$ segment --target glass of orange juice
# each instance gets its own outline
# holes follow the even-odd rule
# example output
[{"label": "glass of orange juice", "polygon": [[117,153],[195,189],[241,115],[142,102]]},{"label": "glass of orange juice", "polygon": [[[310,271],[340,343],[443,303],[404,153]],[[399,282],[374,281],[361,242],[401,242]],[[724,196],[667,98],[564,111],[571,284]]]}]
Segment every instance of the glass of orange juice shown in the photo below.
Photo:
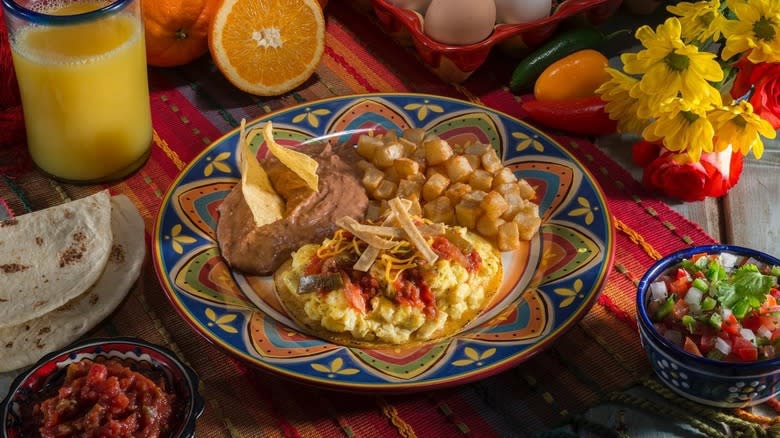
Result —
[{"label": "glass of orange juice", "polygon": [[143,28],[139,0],[2,0],[14,65],[21,95],[29,151],[34,162],[41,170],[58,179],[73,182],[95,182],[119,179],[131,173],[143,165],[151,150],[152,130]]}]

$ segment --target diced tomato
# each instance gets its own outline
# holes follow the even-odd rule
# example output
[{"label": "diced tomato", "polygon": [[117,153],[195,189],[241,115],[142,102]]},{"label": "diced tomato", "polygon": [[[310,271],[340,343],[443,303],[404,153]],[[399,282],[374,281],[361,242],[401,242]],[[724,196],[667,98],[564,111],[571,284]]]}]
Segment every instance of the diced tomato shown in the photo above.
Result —
[{"label": "diced tomato", "polygon": [[677,320],[681,320],[684,315],[688,314],[689,308],[688,304],[682,299],[678,299],[675,303],[672,313],[673,317]]},{"label": "diced tomato", "polygon": [[313,275],[320,274],[322,266],[324,260],[319,257],[315,255],[309,262],[309,264],[305,267],[304,272],[305,275]]},{"label": "diced tomato", "polygon": [[742,326],[755,332],[761,327],[762,323],[761,319],[758,314],[753,312],[744,317],[741,322]]},{"label": "diced tomato", "polygon": [[717,336],[709,334],[703,334],[700,339],[698,346],[700,351],[705,355],[709,353],[714,347]]},{"label": "diced tomato", "polygon": [[777,311],[778,305],[777,298],[771,295],[767,295],[766,299],[764,303],[760,309],[760,313],[764,314],[765,313],[772,313]]},{"label": "diced tomato", "polygon": [[349,305],[360,312],[365,313],[366,309],[366,302],[365,298],[361,292],[361,288],[356,284],[351,282],[349,278],[346,274],[343,274],[344,289],[345,297]]},{"label": "diced tomato", "polygon": [[702,279],[706,277],[704,273],[701,271],[697,271],[694,275],[693,274],[694,278],[700,278]]},{"label": "diced tomato", "polygon": [[432,243],[431,247],[436,254],[443,259],[455,262],[466,268],[470,265],[469,260],[464,254],[459,247],[443,236],[438,236]]},{"label": "diced tomato", "polygon": [[702,356],[702,354],[696,344],[691,338],[686,336],[685,339],[683,348],[686,351],[697,356]]},{"label": "diced tomato", "polygon": [[700,258],[705,257],[708,255],[705,253],[698,253],[691,256],[691,259],[694,263],[698,261]]},{"label": "diced tomato", "polygon": [[683,269],[678,269],[675,276],[674,280],[670,281],[669,288],[671,293],[677,294],[678,298],[683,298],[687,291],[690,287],[691,282],[686,271]]},{"label": "diced tomato", "polygon": [[774,288],[770,291],[770,295],[774,297],[776,299],[780,299],[780,289],[776,288]]},{"label": "diced tomato", "polygon": [[728,318],[723,321],[721,327],[724,332],[730,335],[737,335],[741,327],[738,321],[732,313]]},{"label": "diced tomato", "polygon": [[744,361],[753,361],[757,360],[758,356],[758,351],[757,347],[748,340],[742,337],[736,337],[734,341],[733,350],[740,359]]}]

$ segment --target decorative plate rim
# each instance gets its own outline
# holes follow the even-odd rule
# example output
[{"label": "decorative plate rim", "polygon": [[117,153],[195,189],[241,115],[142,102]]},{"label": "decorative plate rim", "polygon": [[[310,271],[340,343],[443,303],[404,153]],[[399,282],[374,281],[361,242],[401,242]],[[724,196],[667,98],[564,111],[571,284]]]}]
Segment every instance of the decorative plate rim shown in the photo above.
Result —
[{"label": "decorative plate rim", "polygon": [[406,393],[448,387],[454,384],[463,384],[489,377],[528,360],[546,349],[581,320],[594,304],[606,285],[606,278],[613,267],[615,252],[614,224],[604,192],[593,174],[584,164],[552,137],[530,124],[499,110],[469,101],[443,96],[420,93],[387,92],[343,95],[308,101],[278,109],[248,121],[245,125],[252,126],[264,120],[271,120],[275,115],[324,103],[342,100],[346,102],[361,99],[377,99],[402,97],[426,99],[433,101],[446,101],[479,109],[510,120],[534,131],[551,143],[572,163],[583,173],[584,178],[590,182],[603,210],[606,232],[602,267],[592,289],[595,291],[565,323],[556,327],[543,339],[519,354],[505,358],[489,366],[465,374],[439,378],[433,381],[364,383],[333,381],[323,377],[304,375],[296,371],[286,370],[240,351],[220,338],[202,329],[200,324],[183,310],[183,305],[168,280],[161,253],[162,224],[166,211],[164,207],[169,204],[176,189],[190,170],[218,145],[239,131],[239,127],[229,130],[194,156],[172,181],[161,201],[159,210],[156,215],[151,237],[152,261],[157,278],[169,302],[175,310],[193,330],[210,343],[229,355],[255,367],[297,382],[338,391],[359,392],[369,389],[383,394]]}]

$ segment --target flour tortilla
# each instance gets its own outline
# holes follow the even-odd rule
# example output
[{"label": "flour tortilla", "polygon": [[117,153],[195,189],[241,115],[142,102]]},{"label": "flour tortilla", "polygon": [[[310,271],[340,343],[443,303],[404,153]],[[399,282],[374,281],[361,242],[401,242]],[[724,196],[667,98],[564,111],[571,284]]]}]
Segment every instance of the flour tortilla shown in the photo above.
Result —
[{"label": "flour tortilla", "polygon": [[112,243],[110,196],[105,190],[92,196],[24,215],[14,219],[0,222],[0,328],[16,325],[41,316],[59,307],[87,290],[99,277],[107,262]]},{"label": "flour tortilla", "polygon": [[0,328],[0,373],[30,365],[46,354],[66,346],[94,327],[114,310],[122,301],[139,275],[145,257],[144,224],[136,208],[128,198],[122,195],[111,198],[111,226],[114,238],[105,269],[95,284],[84,293],[60,307],[42,316],[15,326]]}]

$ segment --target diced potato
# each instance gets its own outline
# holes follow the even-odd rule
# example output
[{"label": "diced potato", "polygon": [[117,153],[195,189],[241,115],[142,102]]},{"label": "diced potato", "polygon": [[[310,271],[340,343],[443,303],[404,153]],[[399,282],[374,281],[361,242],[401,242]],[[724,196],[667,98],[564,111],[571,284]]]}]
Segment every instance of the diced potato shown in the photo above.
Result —
[{"label": "diced potato", "polygon": [[525,199],[534,199],[536,195],[535,190],[525,179],[520,179],[517,183],[517,187],[519,188],[521,196]]},{"label": "diced potato", "polygon": [[397,186],[397,184],[391,181],[384,179],[379,185],[373,192],[374,199],[387,200],[395,197]]},{"label": "diced potato", "polygon": [[451,181],[446,176],[437,173],[431,176],[425,183],[422,188],[422,197],[425,201],[429,202],[441,196],[449,185]]},{"label": "diced potato", "polygon": [[423,186],[423,182],[406,179],[402,179],[398,184],[397,196],[405,199],[409,199],[413,196],[420,197]]},{"label": "diced potato", "polygon": [[369,200],[368,206],[366,210],[366,219],[370,221],[376,221],[380,217],[382,213],[382,209],[380,201],[374,200]]},{"label": "diced potato", "polygon": [[455,183],[450,186],[445,192],[445,196],[449,198],[453,205],[459,203],[463,197],[467,194],[472,191],[472,187],[467,184],[461,183]]},{"label": "diced potato", "polygon": [[475,143],[467,146],[464,150],[465,154],[468,154],[480,156],[486,152],[487,152],[490,147],[487,145],[479,143]]},{"label": "diced potato", "polygon": [[373,160],[374,165],[379,168],[387,168],[393,165],[394,160],[403,157],[403,146],[397,142],[386,144],[376,150]]},{"label": "diced potato", "polygon": [[517,213],[524,207],[528,201],[522,198],[522,196],[518,193],[509,193],[503,195],[506,200],[508,204],[508,208],[501,217],[507,220],[512,220]]},{"label": "diced potato", "polygon": [[498,227],[497,241],[497,245],[500,251],[511,251],[519,248],[520,244],[519,228],[517,222],[505,222]]},{"label": "diced potato", "polygon": [[451,181],[456,182],[460,182],[467,181],[473,170],[467,159],[463,155],[454,156],[448,160],[444,164],[447,174]]},{"label": "diced potato", "polygon": [[394,130],[387,130],[382,137],[382,139],[385,145],[390,145],[388,144],[396,143],[398,139],[397,132]]},{"label": "diced potato", "polygon": [[439,166],[431,166],[427,168],[426,167],[425,174],[426,178],[430,178],[434,175],[436,174],[440,174],[446,177],[447,176],[445,167],[441,165]]},{"label": "diced potato", "polygon": [[483,154],[481,156],[482,168],[493,174],[499,171],[503,166],[501,160],[496,153],[494,149],[491,148]]},{"label": "diced potato", "polygon": [[526,241],[532,239],[539,229],[542,220],[537,216],[529,215],[521,212],[512,220],[519,225],[518,226],[519,235],[521,240]]},{"label": "diced potato", "polygon": [[475,229],[478,220],[482,212],[479,202],[477,201],[464,198],[456,205],[455,210],[456,218],[458,225],[466,227],[469,229]]},{"label": "diced potato", "polygon": [[402,137],[403,138],[399,138],[399,142],[404,148],[404,156],[410,156],[419,148],[418,143],[416,143],[407,139]]},{"label": "diced potato", "polygon": [[538,205],[532,202],[526,200],[526,203],[518,210],[517,215],[522,215],[526,216],[539,217],[539,209]]},{"label": "diced potato", "polygon": [[420,164],[421,168],[427,165],[425,149],[424,147],[418,147],[409,157]]},{"label": "diced potato", "polygon": [[399,158],[395,160],[393,165],[398,175],[402,179],[419,173],[420,167],[419,163],[411,159],[407,158]]},{"label": "diced potato", "polygon": [[471,166],[471,168],[475,170],[477,169],[481,169],[481,157],[478,155],[466,154],[462,156],[464,156]]},{"label": "diced potato", "polygon": [[483,200],[480,205],[484,211],[486,216],[490,218],[500,218],[509,207],[508,203],[501,194],[495,191],[490,191]]},{"label": "diced potato", "polygon": [[373,167],[373,165],[368,161],[364,159],[362,159],[357,162],[356,167],[362,171],[365,171],[369,166]]},{"label": "diced potato", "polygon": [[503,168],[494,174],[494,178],[493,183],[494,187],[504,184],[511,183],[515,183],[517,180],[517,178],[512,171],[512,170],[507,167],[503,167]]},{"label": "diced potato", "polygon": [[378,137],[366,135],[364,134],[359,137],[357,145],[357,151],[359,155],[368,160],[373,160],[376,149],[383,146],[382,138]]},{"label": "diced potato", "polygon": [[444,140],[437,137],[433,139],[426,141],[424,145],[426,160],[427,164],[432,166],[440,164],[452,157],[453,151],[449,144]]},{"label": "diced potato", "polygon": [[454,225],[455,221],[455,216],[451,201],[445,196],[441,196],[425,204],[422,208],[424,217],[438,223],[442,223],[450,225]]},{"label": "diced potato", "polygon": [[474,190],[464,196],[463,200],[464,199],[477,202],[477,203],[481,203],[483,199],[488,195],[485,191],[478,190]]},{"label": "diced potato", "polygon": [[498,228],[506,221],[499,217],[495,218],[490,218],[487,214],[483,214],[477,222],[477,231],[483,236],[487,237],[491,237],[496,236],[498,232]]},{"label": "diced potato", "polygon": [[416,174],[408,177],[405,179],[412,181],[419,182],[421,186],[424,184],[427,179],[424,173],[418,173]]},{"label": "diced potato", "polygon": [[416,144],[421,144],[426,134],[425,130],[421,128],[410,128],[403,131],[402,136],[403,138],[408,140]]},{"label": "diced potato", "polygon": [[477,190],[488,191],[492,188],[493,175],[489,172],[485,170],[481,169],[477,169],[470,175],[469,179],[469,183],[473,189]]},{"label": "diced potato", "polygon": [[411,215],[417,216],[421,216],[423,215],[422,208],[419,201],[419,198],[415,196],[411,199],[409,199],[412,203],[408,211]]},{"label": "diced potato", "polygon": [[370,192],[375,190],[384,179],[384,174],[385,173],[373,166],[369,166],[365,171],[362,180],[363,186]]},{"label": "diced potato", "polygon": [[520,191],[516,183],[506,183],[504,184],[494,185],[494,189],[506,197],[510,194],[520,195]]},{"label": "diced potato", "polygon": [[398,173],[395,167],[393,166],[392,166],[385,169],[384,168],[385,175],[385,179],[393,182],[397,184],[402,178]]}]

